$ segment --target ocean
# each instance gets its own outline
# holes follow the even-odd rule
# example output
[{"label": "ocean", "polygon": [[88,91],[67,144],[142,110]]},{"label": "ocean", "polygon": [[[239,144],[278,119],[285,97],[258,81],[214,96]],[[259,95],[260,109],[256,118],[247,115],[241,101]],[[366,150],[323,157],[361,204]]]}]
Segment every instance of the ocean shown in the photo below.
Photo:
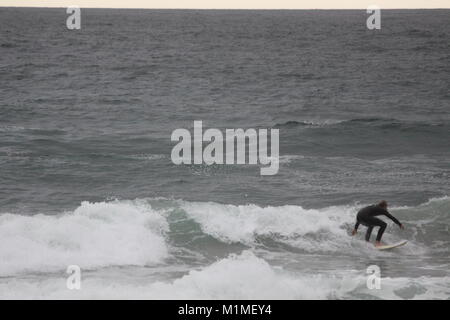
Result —
[{"label": "ocean", "polygon": [[[450,299],[449,225],[450,221],[450,10],[382,10],[381,30],[367,30],[365,10],[274,11],[230,10],[137,10],[81,9],[81,30],[66,29],[66,9],[0,8],[0,298],[36,299]],[[272,176],[260,176],[260,165],[175,165],[171,160],[171,133],[178,128],[192,129],[195,120],[202,120],[204,128],[257,128],[279,129],[279,172]],[[389,251],[378,251],[364,241],[364,226],[354,238],[350,236],[358,209],[384,199],[390,203],[389,211],[405,225],[404,231],[389,221],[383,240],[389,244],[407,238],[408,245]],[[81,290],[67,289],[68,265],[80,266],[82,276]],[[380,267],[381,289],[369,289],[367,267]]]}]

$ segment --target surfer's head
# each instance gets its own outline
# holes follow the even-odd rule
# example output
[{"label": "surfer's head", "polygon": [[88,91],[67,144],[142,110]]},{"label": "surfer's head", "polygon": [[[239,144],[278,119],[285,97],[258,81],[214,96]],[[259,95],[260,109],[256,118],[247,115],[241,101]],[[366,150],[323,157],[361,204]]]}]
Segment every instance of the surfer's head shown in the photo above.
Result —
[{"label": "surfer's head", "polygon": [[387,202],[384,200],[383,200],[379,202],[378,205],[379,206],[382,208],[386,209],[388,206]]}]

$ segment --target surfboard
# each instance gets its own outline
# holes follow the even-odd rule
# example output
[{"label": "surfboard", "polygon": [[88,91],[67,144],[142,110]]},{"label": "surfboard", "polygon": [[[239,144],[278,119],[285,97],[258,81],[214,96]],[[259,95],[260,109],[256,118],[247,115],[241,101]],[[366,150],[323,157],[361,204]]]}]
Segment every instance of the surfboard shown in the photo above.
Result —
[{"label": "surfboard", "polygon": [[386,250],[391,249],[405,245],[408,241],[407,240],[403,240],[399,242],[394,244],[385,245],[376,247],[376,249],[381,250]]}]

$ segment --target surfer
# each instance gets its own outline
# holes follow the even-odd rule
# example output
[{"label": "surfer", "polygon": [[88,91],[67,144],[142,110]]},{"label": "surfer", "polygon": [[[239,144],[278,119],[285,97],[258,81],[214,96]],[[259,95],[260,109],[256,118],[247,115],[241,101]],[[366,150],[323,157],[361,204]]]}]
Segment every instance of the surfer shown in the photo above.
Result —
[{"label": "surfer", "polygon": [[402,229],[405,227],[393,216],[387,211],[387,202],[383,200],[376,205],[372,205],[361,209],[357,214],[357,221],[351,235],[355,235],[360,224],[368,227],[365,238],[366,241],[369,241],[373,228],[377,226],[379,227],[378,233],[376,239],[375,246],[381,246],[381,239],[387,225],[385,222],[375,217],[377,216],[384,215],[391,219],[395,223]]}]

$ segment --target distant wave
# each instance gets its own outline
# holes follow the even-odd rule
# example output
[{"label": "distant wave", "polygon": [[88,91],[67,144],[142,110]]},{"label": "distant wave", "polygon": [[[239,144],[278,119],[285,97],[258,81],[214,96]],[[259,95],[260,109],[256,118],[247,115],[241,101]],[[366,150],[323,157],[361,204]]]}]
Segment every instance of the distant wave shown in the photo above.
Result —
[{"label": "distant wave", "polygon": [[310,126],[315,127],[330,125],[331,125],[342,122],[341,120],[333,120],[329,119],[331,120],[316,120],[300,121],[292,120],[282,123],[278,123],[273,126],[275,128],[289,128],[302,127],[306,127]]},{"label": "distant wave", "polygon": [[409,29],[404,32],[405,35],[415,37],[432,38],[437,35],[435,34],[429,30],[425,30],[413,28],[411,29]]},{"label": "distant wave", "polygon": [[2,43],[0,46],[0,47],[5,48],[14,48],[18,47],[18,46],[12,43]]},{"label": "distant wave", "polygon": [[125,158],[129,158],[135,160],[151,161],[156,160],[164,159],[166,156],[167,155],[159,154],[133,154],[135,155],[124,156]]},{"label": "distant wave", "polygon": [[278,123],[274,125],[274,128],[283,128],[290,129],[288,128],[306,127],[310,126],[315,127],[346,127],[359,126],[363,125],[367,126],[391,128],[404,128],[427,127],[440,127],[449,126],[449,124],[442,122],[435,122],[413,121],[400,120],[392,118],[386,118],[371,117],[367,118],[357,118],[346,120],[334,120],[312,121],[300,121],[290,120],[286,122],[282,123]]},{"label": "distant wave", "polygon": [[59,135],[63,135],[67,133],[63,130],[59,129],[48,129],[32,127],[27,128],[22,126],[8,125],[2,125],[4,126],[0,126],[0,132],[23,132],[32,135],[37,135],[35,136],[44,135],[48,136]]},{"label": "distant wave", "polygon": [[2,125],[4,126],[0,126],[0,132],[15,132],[25,130],[25,128],[21,126],[7,125]]}]

